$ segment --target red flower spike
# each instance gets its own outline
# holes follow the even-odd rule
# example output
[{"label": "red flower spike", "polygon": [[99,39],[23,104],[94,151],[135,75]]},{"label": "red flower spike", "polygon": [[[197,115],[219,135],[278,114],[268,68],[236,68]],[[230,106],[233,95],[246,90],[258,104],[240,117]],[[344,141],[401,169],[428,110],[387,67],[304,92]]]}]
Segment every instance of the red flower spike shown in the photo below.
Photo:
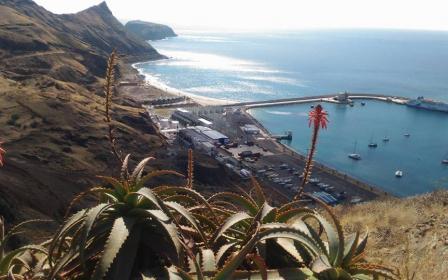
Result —
[{"label": "red flower spike", "polygon": [[318,133],[320,128],[325,129],[327,128],[328,120],[328,113],[324,111],[322,106],[319,103],[309,114],[309,126],[313,125],[313,129],[311,142],[311,146],[308,153],[306,161],[301,184],[298,190],[298,194],[295,197],[295,199],[299,199],[302,195],[304,191],[305,186],[307,183],[311,175],[313,158],[316,151],[317,140],[318,138]]},{"label": "red flower spike", "polygon": [[310,127],[312,123],[314,125],[315,129],[319,129],[319,127],[322,127],[324,129],[328,128],[327,127],[328,119],[328,113],[322,109],[324,108],[319,104],[313,109],[315,110],[310,111],[309,116],[309,125]]}]

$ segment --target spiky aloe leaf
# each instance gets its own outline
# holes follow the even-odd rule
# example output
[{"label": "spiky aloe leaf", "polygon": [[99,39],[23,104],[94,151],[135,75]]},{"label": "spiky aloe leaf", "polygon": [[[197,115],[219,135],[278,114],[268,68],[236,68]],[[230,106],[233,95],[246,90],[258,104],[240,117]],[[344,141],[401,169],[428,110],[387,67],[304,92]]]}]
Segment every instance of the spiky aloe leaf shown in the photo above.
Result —
[{"label": "spiky aloe leaf", "polygon": [[331,218],[336,230],[336,232],[332,225],[328,222],[320,215],[313,216],[317,218],[323,227],[327,236],[329,245],[329,259],[331,263],[334,267],[341,265],[343,260],[345,243],[343,230],[339,220],[329,206],[325,203],[319,199],[309,194],[304,194],[314,200],[324,208]]},{"label": "spiky aloe leaf", "polygon": [[223,280],[232,279],[232,275],[244,260],[247,254],[251,253],[250,252],[253,248],[258,240],[257,230],[254,234],[244,246],[240,249],[236,255],[228,260],[214,278],[214,280]]},{"label": "spiky aloe leaf", "polygon": [[273,207],[272,207],[266,202],[265,201],[262,207],[261,219],[263,223],[270,223],[275,222],[276,215],[277,213],[277,209]]},{"label": "spiky aloe leaf", "polygon": [[253,177],[251,177],[251,180],[253,187],[255,195],[254,199],[259,207],[266,203],[266,198],[262,189],[262,188],[257,180]]},{"label": "spiky aloe leaf", "polygon": [[122,164],[121,171],[121,178],[122,180],[126,180],[128,177],[129,176],[128,171],[128,167],[130,156],[130,154],[127,154],[124,159]]},{"label": "spiky aloe leaf", "polygon": [[348,267],[351,263],[352,259],[355,254],[359,239],[359,234],[360,233],[356,232],[350,236],[346,242],[345,241],[346,246],[344,250],[344,258],[342,263],[342,267]]},{"label": "spiky aloe leaf", "polygon": [[297,219],[301,217],[305,214],[315,214],[317,213],[313,210],[308,208],[301,207],[303,208],[298,208],[290,209],[281,213],[279,209],[277,212],[276,222],[282,223],[286,223],[290,220],[292,220]]},{"label": "spiky aloe leaf", "polygon": [[116,179],[112,177],[104,176],[96,176],[99,178],[103,180],[112,185],[114,189],[117,196],[117,197],[122,198],[124,197],[127,192],[124,185],[119,181]]},{"label": "spiky aloe leaf", "polygon": [[174,210],[188,221],[196,230],[201,237],[201,238],[206,244],[208,243],[207,239],[204,235],[202,230],[198,225],[193,215],[185,208],[181,205],[175,202],[165,202],[165,205]]},{"label": "spiky aloe leaf", "polygon": [[52,243],[50,245],[49,249],[48,258],[50,266],[54,265],[53,264],[53,256],[61,251],[61,245],[62,245],[64,241],[66,236],[70,233],[70,231],[84,222],[84,217],[88,210],[84,209],[74,214],[68,219],[66,221],[58,231],[52,239]]},{"label": "spiky aloe leaf", "polygon": [[134,265],[141,238],[142,232],[141,228],[137,223],[132,229],[128,237],[122,247],[119,251],[110,269],[107,274],[107,279],[114,280],[131,279],[131,275]]},{"label": "spiky aloe leaf", "polygon": [[159,200],[156,196],[151,189],[144,187],[135,192],[131,192],[125,196],[124,200],[128,203],[131,204],[135,204],[140,207],[148,208],[151,207],[155,207],[156,209],[160,209],[161,207]]},{"label": "spiky aloe leaf", "polygon": [[149,217],[159,225],[159,229],[163,231],[163,235],[169,237],[168,239],[170,243],[165,245],[165,253],[170,257],[172,262],[178,266],[182,265],[183,259],[182,245],[179,239],[178,232],[175,226],[171,221],[171,218],[166,215],[164,211],[158,210],[132,209],[129,213],[129,215],[143,217]]},{"label": "spiky aloe leaf", "polygon": [[85,218],[84,225],[83,233],[82,233],[79,245],[79,251],[81,263],[82,264],[84,269],[85,269],[85,261],[86,263],[85,254],[85,249],[87,240],[91,232],[93,225],[97,222],[98,218],[101,214],[112,206],[111,204],[99,204],[88,211]]},{"label": "spiky aloe leaf", "polygon": [[321,255],[321,250],[313,238],[312,238],[307,234],[297,229],[292,228],[285,225],[277,224],[274,225],[270,224],[260,226],[260,231],[258,234],[258,242],[266,240],[273,239],[284,238],[293,240],[297,242],[303,247],[307,249],[314,257]]},{"label": "spiky aloe leaf", "polygon": [[368,230],[361,240],[358,240],[358,243],[355,251],[354,256],[357,256],[363,253],[366,247],[369,234]]},{"label": "spiky aloe leaf", "polygon": [[169,196],[163,199],[163,201],[173,201],[178,203],[186,207],[191,207],[197,203],[197,201],[188,196],[184,195],[171,195],[173,196]]},{"label": "spiky aloe leaf", "polygon": [[[334,266],[339,266],[343,257],[343,251],[344,241],[341,242],[341,237],[330,222],[328,221],[322,216],[318,214],[306,214],[302,216],[303,221],[308,218],[312,218],[317,220],[323,228],[328,240],[328,252],[327,254],[329,258],[330,263]],[[320,240],[320,238],[317,239]],[[343,235],[342,238],[343,240]]]},{"label": "spiky aloe leaf", "polygon": [[[287,225],[302,231],[308,235],[314,240],[321,250],[321,254],[325,255],[327,259],[328,257],[329,259],[329,254],[326,246],[321,238],[321,236],[315,231],[316,230],[301,218],[306,219],[306,218],[311,216],[315,218],[315,219],[319,219],[314,215],[319,215],[318,213],[314,211],[310,212],[306,211],[301,211],[300,213],[296,213],[293,217],[288,220]],[[303,260],[307,262],[307,257]],[[298,247],[298,251],[302,251],[299,249]]]},{"label": "spiky aloe leaf", "polygon": [[307,200],[294,200],[288,203],[284,204],[279,208],[278,213],[282,213],[286,211],[288,211],[297,207],[302,208],[304,208],[304,204],[305,205],[311,201],[310,199],[305,199]]},{"label": "spiky aloe leaf", "polygon": [[143,171],[148,161],[154,159],[153,157],[148,157],[140,161],[140,162],[135,168],[130,177],[130,181],[135,183],[136,184],[140,181],[142,174]]},{"label": "spiky aloe leaf", "polygon": [[[303,256],[303,254],[300,254],[295,245],[293,240],[290,239],[280,238],[276,240],[276,243],[291,256],[298,262],[303,262],[310,256]],[[304,252],[307,253],[307,252],[308,251]]]},{"label": "spiky aloe leaf", "polygon": [[211,249],[202,249],[200,250],[201,258],[201,268],[203,272],[211,272],[216,271],[217,267],[216,266],[216,261],[214,253]]},{"label": "spiky aloe leaf", "polygon": [[154,189],[155,193],[161,197],[164,195],[169,195],[169,196],[178,194],[182,194],[190,197],[206,207],[210,214],[216,222],[218,221],[217,217],[212,206],[210,204],[201,194],[196,191],[195,190],[183,187],[164,187],[162,188],[158,188]]},{"label": "spiky aloe leaf", "polygon": [[237,213],[228,218],[221,228],[213,235],[212,240],[215,242],[229,229],[239,223],[245,220],[253,218],[244,212],[240,212],[238,213]]},{"label": "spiky aloe leaf", "polygon": [[228,201],[241,207],[252,215],[255,216],[258,212],[258,207],[251,202],[251,201],[244,197],[238,194],[229,192],[222,192],[214,195],[210,197],[208,201],[210,202],[224,200],[224,201]]},{"label": "spiky aloe leaf", "polygon": [[4,275],[9,273],[8,272],[14,259],[16,258],[23,253],[29,250],[32,250],[41,252],[45,254],[47,254],[47,250],[42,246],[36,245],[27,245],[29,246],[24,246],[7,253],[6,253],[0,261],[0,275]]},{"label": "spiky aloe leaf", "polygon": [[106,243],[104,251],[101,257],[96,266],[91,279],[94,280],[99,280],[103,279],[109,270],[116,257],[129,235],[136,221],[134,218],[122,217],[118,217],[115,221],[111,231],[108,239]]},{"label": "spiky aloe leaf", "polygon": [[231,243],[226,243],[226,244],[220,247],[216,255],[216,263],[217,265],[221,265],[225,259],[228,253],[232,248],[238,244],[237,242],[229,242]]}]

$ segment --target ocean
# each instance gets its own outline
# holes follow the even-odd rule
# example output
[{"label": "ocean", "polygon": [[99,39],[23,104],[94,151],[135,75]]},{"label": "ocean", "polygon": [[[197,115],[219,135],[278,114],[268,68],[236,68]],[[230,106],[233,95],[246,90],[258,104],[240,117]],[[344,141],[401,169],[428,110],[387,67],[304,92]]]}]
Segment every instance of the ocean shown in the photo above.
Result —
[{"label": "ocean", "polygon": [[[142,73],[146,74],[150,82],[193,94],[217,99],[237,101],[262,100],[344,92],[377,93],[415,98],[421,95],[426,97],[448,102],[448,32],[380,30],[315,30],[308,31],[269,33],[223,33],[181,32],[179,37],[150,43],[161,53],[171,58],[161,61],[142,63],[136,65]],[[441,164],[441,159],[448,156],[448,114],[422,111],[398,105],[369,101],[364,106],[349,107],[331,104],[323,104],[330,115],[329,129],[322,132],[319,142],[317,160],[399,196],[407,196],[431,191],[437,188],[448,188],[448,167]],[[268,129],[274,133],[293,131],[293,141],[287,144],[305,154],[309,143],[310,131],[307,126],[307,113],[310,109],[308,104],[252,109],[251,113]],[[356,141],[357,151],[364,158],[360,161],[354,162],[347,158],[347,154],[353,151]],[[403,170],[404,176],[400,179],[395,178],[394,173],[397,169]],[[380,145],[375,149],[368,149],[367,144],[372,140]],[[380,141],[386,135],[391,139],[387,144]],[[412,134],[409,138],[402,136],[406,133]]]}]

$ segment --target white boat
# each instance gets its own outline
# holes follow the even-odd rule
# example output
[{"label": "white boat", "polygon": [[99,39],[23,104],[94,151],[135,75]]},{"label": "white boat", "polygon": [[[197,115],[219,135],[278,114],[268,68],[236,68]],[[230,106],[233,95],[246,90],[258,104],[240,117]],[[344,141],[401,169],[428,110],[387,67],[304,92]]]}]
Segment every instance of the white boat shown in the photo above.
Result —
[{"label": "white boat", "polygon": [[403,176],[403,172],[401,170],[397,170],[395,173],[395,176],[399,178],[401,178]]},{"label": "white boat", "polygon": [[406,137],[410,137],[410,135],[411,134],[407,133],[403,135]]},{"label": "white boat", "polygon": [[355,140],[354,149],[353,153],[349,154],[348,157],[354,160],[361,160],[361,155],[357,153],[356,152],[357,143]]},{"label": "white boat", "polygon": [[361,156],[360,155],[356,153],[351,153],[353,154],[349,154],[348,157],[355,160],[360,160],[361,158]]}]

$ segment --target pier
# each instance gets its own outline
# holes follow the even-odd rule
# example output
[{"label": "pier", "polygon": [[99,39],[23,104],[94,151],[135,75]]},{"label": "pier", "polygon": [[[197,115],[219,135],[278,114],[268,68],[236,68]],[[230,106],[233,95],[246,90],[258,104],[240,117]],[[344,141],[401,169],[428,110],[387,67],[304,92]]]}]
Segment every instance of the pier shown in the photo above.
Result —
[{"label": "pier", "polygon": [[254,108],[276,106],[296,104],[310,103],[317,102],[324,102],[346,104],[350,101],[357,100],[375,100],[394,103],[403,105],[410,99],[403,97],[379,94],[357,93],[344,93],[348,101],[340,101],[336,98],[342,94],[340,93],[321,95],[300,97],[290,98],[259,101],[243,102],[227,104],[221,106],[228,107],[243,107],[247,109]]}]

